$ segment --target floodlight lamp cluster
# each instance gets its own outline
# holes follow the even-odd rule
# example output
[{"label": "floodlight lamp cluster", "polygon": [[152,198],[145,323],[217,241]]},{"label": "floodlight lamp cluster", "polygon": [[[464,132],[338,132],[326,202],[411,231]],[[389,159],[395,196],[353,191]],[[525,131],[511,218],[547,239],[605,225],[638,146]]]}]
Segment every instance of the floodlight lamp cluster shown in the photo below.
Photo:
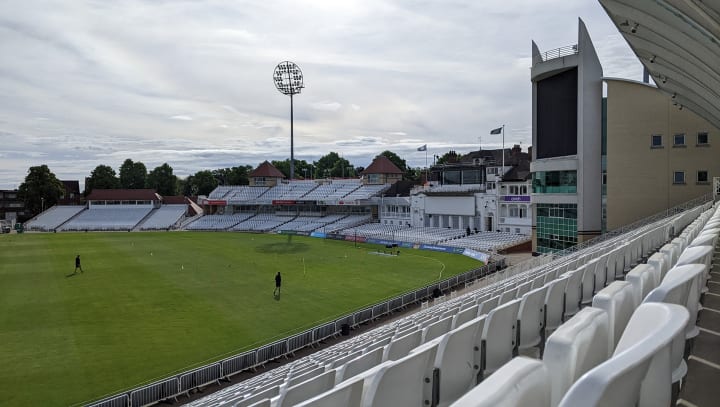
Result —
[{"label": "floodlight lamp cluster", "polygon": [[285,61],[278,64],[274,70],[273,77],[276,88],[282,93],[286,95],[290,95],[299,94],[304,86],[303,81],[303,76],[302,72],[298,66],[292,62],[288,61]]}]

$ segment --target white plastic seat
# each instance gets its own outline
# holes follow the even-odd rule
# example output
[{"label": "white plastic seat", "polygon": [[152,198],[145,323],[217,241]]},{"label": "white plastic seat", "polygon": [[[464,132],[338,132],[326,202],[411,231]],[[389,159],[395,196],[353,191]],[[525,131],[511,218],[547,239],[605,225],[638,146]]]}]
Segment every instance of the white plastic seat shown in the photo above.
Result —
[{"label": "white plastic seat", "polygon": [[435,369],[439,370],[439,380],[436,386],[438,390],[438,406],[443,407],[458,399],[472,388],[477,383],[482,363],[482,357],[480,340],[486,317],[482,315],[453,330],[443,337],[438,347],[434,364]]},{"label": "white plastic seat", "polygon": [[669,263],[667,260],[665,255],[661,253],[654,253],[648,258],[647,265],[653,266],[654,272],[655,286],[659,285],[662,279],[669,269]]},{"label": "white plastic seat", "polygon": [[596,280],[595,272],[596,262],[588,264],[582,267],[581,290],[581,305],[584,306],[590,305],[592,302],[592,298],[595,292],[595,278]]},{"label": "white plastic seat", "polygon": [[689,244],[688,248],[698,246],[708,246],[715,247],[717,242],[718,235],[714,233],[710,232],[709,233],[703,232],[697,237]]},{"label": "white plastic seat", "polygon": [[639,264],[632,269],[626,276],[625,280],[632,285],[634,296],[635,307],[639,306],[642,301],[652,289],[653,289],[657,286],[656,282],[655,269],[651,266],[647,264]]},{"label": "white plastic seat", "polygon": [[541,361],[525,357],[516,357],[499,369],[495,374],[484,381],[450,406],[453,407],[514,407],[537,406],[548,406],[550,402],[550,384],[547,370]]},{"label": "white plastic seat", "polygon": [[370,407],[375,406],[383,406],[404,407],[430,405],[433,397],[433,373],[435,356],[440,339],[423,344],[406,356],[398,360],[384,364],[366,379],[362,397],[362,406]]},{"label": "white plastic seat", "polygon": [[[339,406],[350,407],[360,407],[361,405],[363,388],[365,379],[370,372],[366,372],[336,386],[329,390],[301,403],[297,404],[298,407],[335,407]],[[373,371],[393,362],[386,362],[371,370]]]},{"label": "white plastic seat", "polygon": [[454,329],[463,325],[471,320],[475,319],[478,315],[478,305],[473,305],[472,307],[462,310],[456,314],[452,321],[452,325],[453,329]]},{"label": "white plastic seat", "polygon": [[[697,295],[690,295],[697,292],[693,285],[704,272],[705,266],[700,264],[692,264],[675,267],[669,271],[665,278],[659,286],[650,292],[643,303],[651,303],[658,302],[679,305],[685,307],[688,311],[689,315],[697,310],[697,305],[692,305],[693,311],[687,306],[691,302],[696,301]],[[695,324],[696,320],[691,317],[681,335],[678,336],[673,343],[672,352],[672,362],[674,367],[672,383],[678,383],[687,373],[687,365],[683,358],[686,339],[692,339],[699,333]]]},{"label": "white plastic seat", "polygon": [[429,325],[423,329],[422,334],[422,344],[436,338],[446,333],[451,329],[452,325],[453,317],[447,317]]},{"label": "white plastic seat", "polygon": [[655,304],[645,303],[640,306],[633,315],[611,358],[589,371],[577,380],[562,399],[559,407],[596,406],[637,406],[641,407],[662,406],[669,406],[671,401],[671,370],[669,354],[672,340],[682,331],[689,318],[687,311],[682,307],[669,304]]},{"label": "white plastic seat", "polygon": [[[697,282],[695,287],[698,291],[698,295],[708,291],[705,281],[710,280],[710,271],[712,268],[712,260],[714,248],[715,247],[707,245],[708,246],[699,246],[689,247],[685,249],[678,259],[675,267],[688,264],[704,264],[706,267],[702,277]],[[694,317],[692,309],[691,311],[691,318]]]},{"label": "white plastic seat", "polygon": [[493,310],[487,315],[481,338],[482,338],[481,346],[483,365],[481,368],[481,373],[483,378],[491,374],[512,358],[515,354],[517,348],[516,337],[516,329],[518,312],[521,301],[516,299],[505,304],[499,306]]},{"label": "white plastic seat", "polygon": [[532,285],[532,281],[528,281],[517,286],[516,298],[520,298],[528,292],[530,291]]},{"label": "white plastic seat", "polygon": [[392,360],[397,360],[407,355],[411,350],[420,345],[422,337],[422,333],[419,329],[408,334],[393,340],[384,348],[383,361]]},{"label": "white plastic seat", "polygon": [[609,350],[614,350],[622,334],[636,307],[634,293],[631,283],[624,281],[615,281],[602,290],[594,297],[592,306],[604,310],[608,313],[609,329]]},{"label": "white plastic seat", "polygon": [[478,315],[488,314],[491,311],[497,307],[499,302],[500,298],[499,296],[492,296],[490,299],[486,300],[479,304]]},{"label": "white plastic seat", "polygon": [[548,288],[545,301],[546,307],[546,336],[550,334],[562,324],[564,320],[564,297],[568,279],[568,276],[563,276],[555,280],[554,280],[547,284]]},{"label": "white plastic seat", "polygon": [[326,391],[332,389],[335,384],[336,371],[332,370],[325,372],[307,380],[289,387],[287,389],[278,399],[274,407],[291,406],[300,403]]},{"label": "white plastic seat", "polygon": [[668,243],[661,247],[659,252],[665,255],[666,262],[668,263],[668,269],[672,268],[679,257],[679,253],[678,249],[674,244]]},{"label": "white plastic seat", "polygon": [[565,290],[564,320],[567,320],[580,310],[582,297],[582,281],[584,269],[580,268],[566,273],[565,275],[568,276],[567,284]]},{"label": "white plastic seat", "polygon": [[[606,267],[606,273],[605,286],[609,285],[613,281],[615,280],[618,273],[622,273],[622,267],[618,265],[618,259],[620,259],[624,253],[625,245],[622,245],[611,250],[608,256]],[[622,264],[622,260],[620,263]]]},{"label": "white plastic seat", "polygon": [[517,325],[518,337],[518,349],[522,350],[534,347],[538,347],[541,356],[545,337],[545,299],[547,292],[547,286],[543,286],[526,293],[521,299],[517,317],[518,321]]},{"label": "white plastic seat", "polygon": [[339,383],[380,364],[383,360],[384,349],[381,347],[359,356],[347,362],[336,369],[335,384],[339,384]]},{"label": "white plastic seat", "polygon": [[576,380],[589,370],[607,360],[610,355],[609,342],[609,326],[607,313],[603,310],[592,307],[586,307],[561,326],[547,339],[543,361],[547,367],[551,382],[552,395],[550,406],[553,407],[557,406],[561,399]]}]

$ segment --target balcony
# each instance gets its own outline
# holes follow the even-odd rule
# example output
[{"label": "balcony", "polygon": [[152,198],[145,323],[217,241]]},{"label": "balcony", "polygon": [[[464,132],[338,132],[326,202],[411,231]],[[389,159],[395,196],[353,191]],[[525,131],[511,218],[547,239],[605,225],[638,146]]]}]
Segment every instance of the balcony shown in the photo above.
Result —
[{"label": "balcony", "polygon": [[578,47],[577,43],[572,45],[566,46],[547,51],[542,53],[538,56],[533,56],[533,66],[541,62],[545,62],[550,60],[568,56],[574,55],[578,53]]}]

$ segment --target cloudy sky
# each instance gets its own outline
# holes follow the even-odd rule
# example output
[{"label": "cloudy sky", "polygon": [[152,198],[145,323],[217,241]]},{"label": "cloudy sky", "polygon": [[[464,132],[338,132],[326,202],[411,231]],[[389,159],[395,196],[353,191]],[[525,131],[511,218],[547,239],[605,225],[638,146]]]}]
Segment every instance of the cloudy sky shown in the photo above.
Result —
[{"label": "cloudy sky", "polygon": [[312,161],[333,150],[357,166],[367,166],[375,155],[389,148],[415,166],[425,166],[425,154],[415,150],[427,143],[429,159],[452,149],[462,152],[499,146],[501,137],[488,135],[491,129],[506,124],[506,143],[530,144],[531,103],[530,64],[531,39],[544,51],[577,43],[577,17],[584,19],[607,75],[640,80],[643,69],[596,0],[435,0],[254,0],[80,1],[5,0],[0,3],[0,188],[17,188],[30,166],[47,164],[60,179],[84,179],[97,164],[108,164],[117,170],[126,158],[144,162],[149,170],[167,161],[181,177],[196,171],[289,158],[289,98],[276,91],[271,76],[277,63],[288,59],[300,65],[305,77],[305,90],[295,98],[295,158]]}]

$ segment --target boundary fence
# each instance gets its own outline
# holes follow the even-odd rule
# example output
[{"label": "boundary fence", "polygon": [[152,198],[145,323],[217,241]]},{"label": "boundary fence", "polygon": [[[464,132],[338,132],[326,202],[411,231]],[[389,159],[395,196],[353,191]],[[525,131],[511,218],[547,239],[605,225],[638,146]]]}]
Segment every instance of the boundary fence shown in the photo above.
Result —
[{"label": "boundary fence", "polygon": [[488,276],[505,267],[505,259],[498,261],[399,295],[356,311],[302,332],[252,350],[240,353],[213,363],[185,372],[87,404],[90,407],[138,407],[176,398],[191,391],[242,372],[262,367],[267,363],[284,357],[293,356],[296,351],[309,347],[314,347],[322,341],[340,336],[346,327],[354,328],[433,297],[436,289],[447,291]]}]

